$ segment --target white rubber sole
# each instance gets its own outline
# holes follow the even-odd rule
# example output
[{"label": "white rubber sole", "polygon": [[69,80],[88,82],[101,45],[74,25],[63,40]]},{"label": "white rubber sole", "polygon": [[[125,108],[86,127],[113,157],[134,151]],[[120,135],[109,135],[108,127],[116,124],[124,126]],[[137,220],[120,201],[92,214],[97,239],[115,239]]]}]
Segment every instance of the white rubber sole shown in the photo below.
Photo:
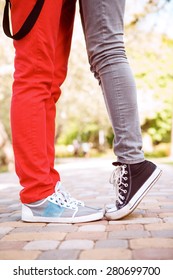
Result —
[{"label": "white rubber sole", "polygon": [[81,223],[93,221],[99,220],[103,218],[105,210],[103,209],[99,211],[96,213],[89,215],[78,217],[72,217],[68,218],[64,217],[49,217],[33,216],[31,211],[27,206],[23,205],[22,206],[22,221],[26,222],[37,223],[35,222],[50,223]]},{"label": "white rubber sole", "polygon": [[106,210],[105,217],[109,220],[117,220],[122,218],[130,214],[138,205],[144,197],[153,186],[159,178],[161,176],[162,172],[159,168],[156,168],[154,172],[152,174],[139,190],[133,197],[126,206],[118,210],[117,210],[116,206],[115,206],[111,208],[106,208]]}]

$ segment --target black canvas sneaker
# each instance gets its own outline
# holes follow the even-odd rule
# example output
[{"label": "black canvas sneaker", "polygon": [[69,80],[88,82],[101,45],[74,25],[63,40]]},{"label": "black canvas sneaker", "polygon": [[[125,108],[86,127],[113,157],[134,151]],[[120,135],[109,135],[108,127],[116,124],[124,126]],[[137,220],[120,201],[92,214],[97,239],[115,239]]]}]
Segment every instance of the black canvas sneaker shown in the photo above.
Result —
[{"label": "black canvas sneaker", "polygon": [[162,172],[156,165],[149,161],[145,160],[143,162],[135,164],[126,164],[115,162],[112,164],[116,167],[110,179],[110,183],[113,184],[116,190],[116,200],[114,205],[106,206],[106,211],[105,215],[108,220],[115,220],[123,218],[129,214],[135,209],[142,199],[152,187],[159,178]]}]

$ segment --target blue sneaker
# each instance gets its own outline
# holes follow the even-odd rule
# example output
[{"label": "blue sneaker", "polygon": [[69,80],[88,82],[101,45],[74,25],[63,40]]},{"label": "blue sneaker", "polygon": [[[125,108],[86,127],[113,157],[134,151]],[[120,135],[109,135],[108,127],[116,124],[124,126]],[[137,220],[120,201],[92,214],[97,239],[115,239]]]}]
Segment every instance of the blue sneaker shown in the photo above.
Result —
[{"label": "blue sneaker", "polygon": [[35,222],[58,223],[75,223],[88,222],[102,219],[104,215],[104,210],[101,208],[95,208],[87,206],[81,201],[74,198],[68,193],[62,190],[61,184],[62,183],[58,182],[55,188],[55,193],[42,200],[38,201],[34,203],[26,204],[22,204],[22,220],[28,222]]}]

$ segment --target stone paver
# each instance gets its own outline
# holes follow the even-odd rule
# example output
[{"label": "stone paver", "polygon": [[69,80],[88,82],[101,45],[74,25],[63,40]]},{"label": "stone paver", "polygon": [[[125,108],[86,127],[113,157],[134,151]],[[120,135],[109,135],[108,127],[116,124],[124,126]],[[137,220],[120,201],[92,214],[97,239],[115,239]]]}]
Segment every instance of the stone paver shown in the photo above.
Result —
[{"label": "stone paver", "polygon": [[95,247],[96,248],[128,248],[128,242],[127,240],[115,239],[109,239],[107,240],[101,240],[96,242]]},{"label": "stone paver", "polygon": [[80,240],[86,239],[95,241],[98,240],[102,240],[107,238],[107,233],[105,232],[95,232],[97,231],[93,232],[89,231],[87,232],[82,232],[68,233],[66,237],[66,239],[82,239]]},{"label": "stone paver", "polygon": [[5,228],[0,228],[0,234],[3,235],[8,233],[14,229],[11,227],[3,227]]},{"label": "stone paver", "polygon": [[79,259],[79,257],[80,251],[78,250],[70,250],[66,249],[68,250],[52,250],[45,252],[44,252],[37,257],[38,260],[75,260]]},{"label": "stone paver", "polygon": [[83,226],[79,227],[79,231],[87,232],[91,232],[89,231],[94,232],[105,232],[106,226],[102,225],[85,225],[87,226]]},{"label": "stone paver", "polygon": [[172,260],[173,258],[173,249],[171,248],[159,248],[161,249],[155,248],[146,248],[144,249],[134,250],[132,254],[133,259],[142,260]]},{"label": "stone paver", "polygon": [[149,237],[150,235],[150,233],[146,231],[142,230],[126,230],[124,231],[119,232],[117,231],[118,232],[113,231],[115,232],[110,232],[108,236],[108,238],[113,239],[113,238],[117,239],[121,238],[119,239],[133,239],[139,237],[144,237],[142,238]]},{"label": "stone paver", "polygon": [[26,244],[23,248],[25,250],[40,250],[44,251],[56,249],[60,243],[59,241],[49,240],[39,240],[37,241],[32,241]]},{"label": "stone paver", "polygon": [[129,215],[128,217],[121,220],[115,221],[111,221],[110,224],[150,224],[162,222],[162,219],[161,218],[145,217],[137,218],[137,217],[135,218],[132,213],[131,218]]},{"label": "stone paver", "polygon": [[116,248],[110,249],[105,248],[103,249],[97,249],[84,251],[80,254],[80,258],[78,259],[89,260],[111,260],[113,259],[124,260],[122,259],[126,260],[131,259],[131,251],[126,249],[114,249]]},{"label": "stone paver", "polygon": [[173,239],[171,238],[139,238],[137,239],[130,240],[130,247],[131,249],[148,248],[172,248],[173,250]]},{"label": "stone paver", "polygon": [[0,249],[1,251],[10,250],[22,250],[27,243],[28,242],[20,241],[0,241]]},{"label": "stone paver", "polygon": [[59,249],[78,250],[76,249],[81,250],[92,249],[94,246],[94,242],[90,240],[82,240],[78,239],[80,240],[69,240],[63,241],[59,247]]},{"label": "stone paver", "polygon": [[37,259],[37,258],[40,254],[40,252],[38,251],[32,251],[16,250],[10,250],[6,251],[6,250],[4,251],[0,251],[0,259],[3,260],[33,260]]},{"label": "stone paver", "polygon": [[[119,221],[107,221],[105,218],[99,221],[75,224],[67,224],[25,223],[21,221],[20,216],[21,207],[19,199],[19,195],[20,188],[17,177],[14,173],[6,173],[0,174],[0,260],[7,260],[69,260],[121,260],[125,259],[134,260],[173,260],[173,165],[169,165],[159,164],[163,171],[163,175],[153,188],[138,206],[132,214]],[[102,207],[107,203],[113,202],[115,191],[108,181],[113,168],[111,164],[112,160],[108,158],[98,159],[87,158],[85,159],[68,159],[58,160],[57,169],[60,171],[63,184],[66,190],[70,192],[72,196],[84,201],[92,206]]]},{"label": "stone paver", "polygon": [[0,240],[5,241],[25,241],[42,240],[63,240],[66,235],[66,233],[61,233],[57,232],[56,234],[51,232],[46,233],[44,232],[39,232],[41,233],[35,232],[27,232],[23,233],[23,232],[21,233],[12,233],[5,236]]}]

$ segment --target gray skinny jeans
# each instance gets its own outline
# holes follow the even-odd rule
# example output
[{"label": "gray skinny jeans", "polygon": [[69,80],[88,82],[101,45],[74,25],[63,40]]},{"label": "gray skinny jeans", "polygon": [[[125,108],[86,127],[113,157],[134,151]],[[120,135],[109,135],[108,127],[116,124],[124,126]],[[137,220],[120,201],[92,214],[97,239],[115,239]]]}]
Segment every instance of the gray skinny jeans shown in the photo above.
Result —
[{"label": "gray skinny jeans", "polygon": [[136,85],[126,56],[123,39],[124,27],[123,21],[125,5],[125,0],[79,0],[81,17],[86,43],[87,52],[92,71],[98,80],[102,90],[105,102],[112,126],[114,134],[114,152],[119,162],[130,164],[142,162],[144,159],[142,148],[142,141],[137,104]]}]

